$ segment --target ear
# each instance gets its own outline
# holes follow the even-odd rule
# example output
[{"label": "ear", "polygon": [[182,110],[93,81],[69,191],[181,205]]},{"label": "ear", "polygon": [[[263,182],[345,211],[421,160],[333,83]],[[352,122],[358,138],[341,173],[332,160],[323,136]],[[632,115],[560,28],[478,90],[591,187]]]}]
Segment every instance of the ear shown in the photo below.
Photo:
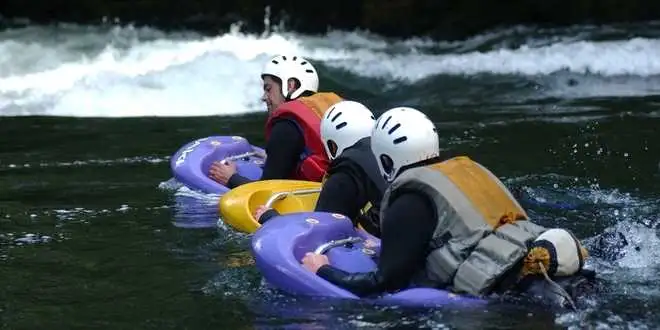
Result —
[{"label": "ear", "polygon": [[290,78],[287,82],[287,87],[288,93],[291,93],[295,91],[298,87],[299,86],[297,82],[294,78]]}]

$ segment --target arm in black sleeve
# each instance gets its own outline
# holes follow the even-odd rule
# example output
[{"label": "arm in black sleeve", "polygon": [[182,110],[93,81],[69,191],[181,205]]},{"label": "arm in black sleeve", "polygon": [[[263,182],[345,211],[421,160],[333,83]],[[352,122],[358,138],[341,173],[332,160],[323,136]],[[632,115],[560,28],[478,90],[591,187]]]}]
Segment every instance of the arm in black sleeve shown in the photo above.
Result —
[{"label": "arm in black sleeve", "polygon": [[[323,185],[315,209],[318,212],[329,212],[342,214],[350,218],[356,225],[356,219],[360,209],[367,203],[366,193],[358,185],[356,179],[346,172],[339,171],[330,175]],[[275,209],[269,209],[261,215],[257,222],[262,224],[274,217],[280,215]]]},{"label": "arm in black sleeve", "polygon": [[305,146],[304,138],[298,126],[292,120],[280,120],[273,125],[270,137],[265,149],[267,156],[261,180],[278,179],[287,179],[294,171],[300,159],[300,155],[303,153]]},{"label": "arm in black sleeve", "polygon": [[280,214],[277,210],[273,209],[267,209],[257,220],[258,222],[263,225],[266,222],[272,218],[280,215]]},{"label": "arm in black sleeve", "polygon": [[[300,156],[305,149],[304,137],[295,123],[290,120],[279,120],[273,124],[270,136],[265,149],[267,155],[262,174],[260,180],[277,179],[287,179],[293,172],[300,160]],[[233,188],[249,182],[250,180],[236,173],[229,178],[228,187]]]},{"label": "arm in black sleeve", "polygon": [[327,212],[343,214],[351,219],[355,223],[360,210],[367,202],[364,189],[360,189],[356,179],[349,172],[340,170],[331,174],[324,183],[315,208],[316,212]]},{"label": "arm in black sleeve", "polygon": [[317,274],[332,283],[348,290],[359,296],[363,296],[406,288],[417,270],[423,266],[426,257],[427,245],[432,236],[436,222],[434,208],[430,201],[426,196],[416,193],[404,193],[394,200],[383,220],[381,247],[381,252],[377,271],[366,273],[349,273],[328,265],[320,267]]},{"label": "arm in black sleeve", "polygon": [[237,173],[234,173],[229,179],[227,183],[227,187],[232,189],[241,185],[251,182],[252,180],[249,179]]}]

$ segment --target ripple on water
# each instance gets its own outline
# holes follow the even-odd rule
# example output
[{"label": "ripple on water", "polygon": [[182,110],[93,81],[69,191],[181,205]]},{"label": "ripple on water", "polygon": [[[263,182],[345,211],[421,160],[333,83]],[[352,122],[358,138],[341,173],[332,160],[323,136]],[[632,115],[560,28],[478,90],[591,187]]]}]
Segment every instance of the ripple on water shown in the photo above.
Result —
[{"label": "ripple on water", "polygon": [[[96,210],[79,207],[67,209],[62,209],[44,210],[40,212],[21,214],[5,214],[3,220],[9,224],[5,227],[9,230],[11,222],[29,218],[30,224],[37,224],[41,228],[39,232],[15,232],[10,231],[0,232],[0,260],[6,261],[11,259],[11,250],[15,248],[61,242],[72,238],[72,233],[68,230],[63,229],[65,226],[77,224],[88,224],[96,218],[109,215],[115,213],[124,213],[141,209],[150,211],[155,210],[169,209],[170,205],[138,208],[130,206],[126,204],[124,204],[112,209],[102,209]],[[52,224],[52,228],[48,228]]]},{"label": "ripple on water", "polygon": [[170,192],[174,192],[174,210],[173,225],[182,228],[214,228],[219,225],[228,229],[224,223],[219,219],[218,206],[220,194],[206,193],[188,188],[174,178],[161,182],[158,186],[159,189]]},{"label": "ripple on water", "polygon": [[141,163],[158,164],[169,161],[169,157],[140,156],[136,157],[127,157],[107,160],[101,159],[78,160],[63,162],[44,162],[34,163],[12,164],[0,164],[0,170],[5,169],[39,168],[78,167],[92,165],[105,165],[128,164],[136,164]]}]

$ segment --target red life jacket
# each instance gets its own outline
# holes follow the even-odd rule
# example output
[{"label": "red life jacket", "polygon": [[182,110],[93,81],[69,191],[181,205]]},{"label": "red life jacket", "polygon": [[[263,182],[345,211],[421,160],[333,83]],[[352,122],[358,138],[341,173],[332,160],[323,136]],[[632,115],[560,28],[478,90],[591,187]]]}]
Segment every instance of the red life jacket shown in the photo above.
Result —
[{"label": "red life jacket", "polygon": [[332,106],[343,99],[334,93],[317,93],[308,97],[302,97],[292,101],[286,102],[281,105],[274,111],[268,117],[265,128],[265,139],[269,139],[273,123],[278,119],[286,118],[294,121],[300,129],[305,141],[305,149],[297,166],[294,172],[289,179],[321,182],[329,164],[329,160],[325,152],[320,132],[320,122],[325,112]]}]

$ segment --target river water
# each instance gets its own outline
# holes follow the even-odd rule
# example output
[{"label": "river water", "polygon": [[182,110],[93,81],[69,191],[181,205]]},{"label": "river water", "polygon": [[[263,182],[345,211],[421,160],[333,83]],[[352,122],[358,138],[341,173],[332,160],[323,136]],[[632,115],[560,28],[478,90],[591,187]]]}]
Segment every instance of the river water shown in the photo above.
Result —
[{"label": "river water", "polygon": [[[462,41],[443,42],[423,39],[389,40],[363,32],[332,31],[320,37],[281,32],[258,35],[243,34],[236,30],[208,38],[191,32],[165,33],[148,27],[67,25],[14,27],[0,32],[0,323],[1,329],[68,328],[184,329],[290,327],[312,329],[411,327],[472,329],[479,328],[660,328],[660,316],[650,311],[660,302],[658,218],[660,191],[660,91],[660,23],[634,25],[579,26],[557,29],[514,27],[485,33]],[[249,255],[249,236],[217,224],[216,196],[191,191],[171,180],[169,157],[186,142],[209,135],[241,135],[262,146],[265,109],[260,100],[260,67],[271,56],[280,52],[301,54],[314,62],[321,73],[321,87],[361,101],[379,113],[398,104],[418,107],[437,123],[443,149],[466,154],[490,168],[521,196],[521,201],[539,224],[571,228],[589,247],[605,232],[620,231],[630,243],[614,256],[589,258],[588,267],[597,270],[605,290],[595,297],[585,297],[578,312],[554,312],[535,306],[500,304],[483,310],[382,308],[356,302],[326,301],[284,295],[265,286]],[[185,228],[192,222],[207,224],[206,228]]]}]

